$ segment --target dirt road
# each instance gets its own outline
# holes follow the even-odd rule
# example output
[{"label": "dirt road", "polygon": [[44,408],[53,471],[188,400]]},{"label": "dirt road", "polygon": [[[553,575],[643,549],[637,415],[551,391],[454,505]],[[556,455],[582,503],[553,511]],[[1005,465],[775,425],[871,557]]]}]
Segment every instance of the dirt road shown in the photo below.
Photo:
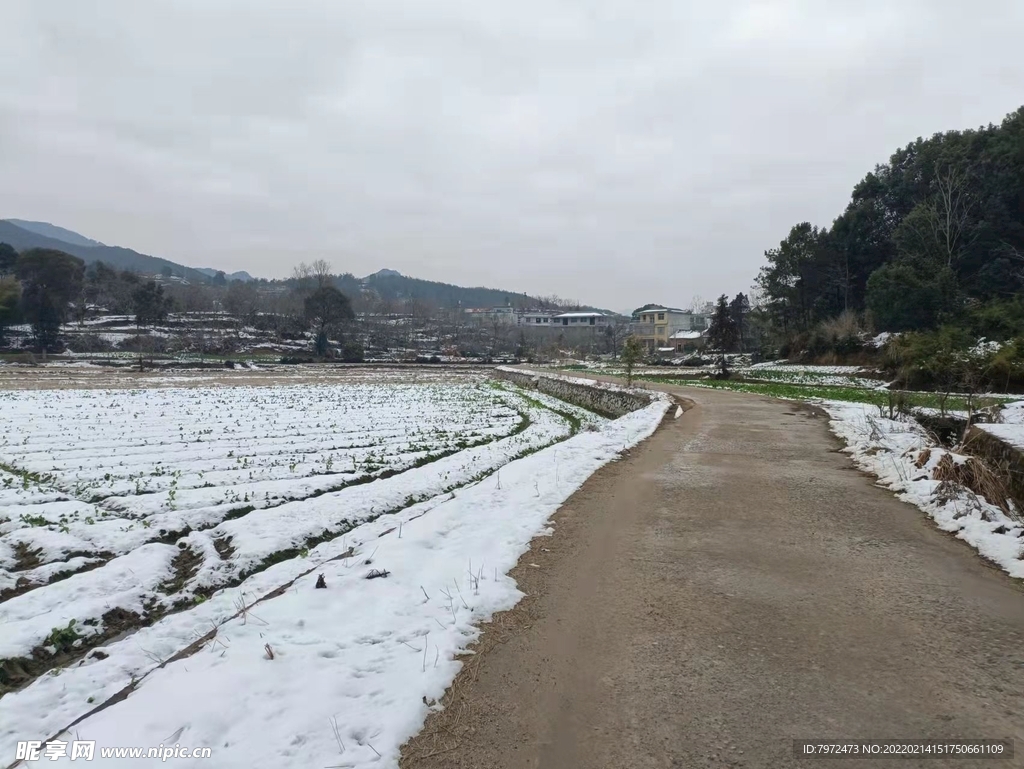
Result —
[{"label": "dirt road", "polygon": [[[555,536],[537,540],[513,573],[529,597],[491,626],[447,698],[447,705],[405,749],[404,769],[464,768],[469,769],[658,769],[665,767],[897,766],[901,767],[1024,766],[1024,589],[949,535],[939,532],[921,512],[877,488],[840,452],[823,416],[788,403],[728,392],[684,390],[698,405],[664,426],[628,458],[600,470],[557,514]],[[1015,738],[1017,758],[1007,761],[967,761],[959,758],[848,762],[795,760],[792,745],[794,738]]]}]

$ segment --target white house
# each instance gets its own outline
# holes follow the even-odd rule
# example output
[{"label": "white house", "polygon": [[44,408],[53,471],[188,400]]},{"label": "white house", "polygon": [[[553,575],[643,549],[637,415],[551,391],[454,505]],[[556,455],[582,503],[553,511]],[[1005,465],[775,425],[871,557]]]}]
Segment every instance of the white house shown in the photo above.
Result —
[{"label": "white house", "polygon": [[519,326],[536,328],[549,328],[553,325],[552,322],[553,314],[539,311],[525,311],[517,314],[517,323]]},{"label": "white house", "polygon": [[555,326],[575,328],[606,326],[610,324],[612,318],[599,312],[568,312],[552,316],[551,323]]}]

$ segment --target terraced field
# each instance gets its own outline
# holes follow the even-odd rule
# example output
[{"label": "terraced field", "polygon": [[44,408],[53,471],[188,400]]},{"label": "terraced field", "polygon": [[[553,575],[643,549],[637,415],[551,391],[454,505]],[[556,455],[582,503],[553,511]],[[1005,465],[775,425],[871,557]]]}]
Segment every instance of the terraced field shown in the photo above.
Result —
[{"label": "terraced field", "polygon": [[428,384],[399,383],[178,389],[21,391],[0,394],[7,427],[0,443],[0,620],[6,628],[0,643],[1,685],[13,688],[124,630],[200,601],[216,589],[239,582],[278,561],[296,557],[366,521],[458,487],[523,453],[567,436],[580,425],[560,403],[561,415],[511,389],[474,380]]},{"label": "terraced field", "polygon": [[[216,744],[224,732],[216,726],[235,692],[271,687],[265,698],[232,716],[235,730],[253,744],[266,737],[258,760],[250,749],[219,754],[218,766],[310,765],[338,748],[321,708],[338,721],[350,765],[376,765],[378,748],[393,756],[426,716],[425,694],[438,699],[461,665],[457,658],[492,612],[514,605],[520,595],[506,573],[558,505],[596,469],[654,430],[668,406],[664,399],[614,421],[547,395],[475,374],[371,371],[317,372],[307,381],[256,372],[221,383],[201,377],[139,382],[111,374],[111,387],[0,390],[0,627],[0,767],[9,765],[17,741],[81,733],[117,745],[130,735],[143,745],[181,729],[179,705],[194,716],[205,707],[215,715],[180,740],[195,745]],[[317,745],[298,750],[264,723],[286,698],[295,721],[278,724],[290,736],[304,729]],[[331,680],[365,681],[359,696],[326,694],[314,702],[293,685],[298,676],[309,689]],[[212,664],[202,680],[240,676],[248,683],[219,686],[198,700],[186,673]],[[175,696],[160,694],[164,668],[174,671]],[[416,668],[423,679],[394,674],[393,666]],[[328,593],[317,590],[318,573],[327,575]],[[242,640],[257,650],[240,652]]]}]

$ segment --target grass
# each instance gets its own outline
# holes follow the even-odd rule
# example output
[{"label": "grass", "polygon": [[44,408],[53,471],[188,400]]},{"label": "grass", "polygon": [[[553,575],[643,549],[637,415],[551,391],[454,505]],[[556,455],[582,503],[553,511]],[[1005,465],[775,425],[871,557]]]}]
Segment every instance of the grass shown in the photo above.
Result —
[{"label": "grass", "polygon": [[[800,400],[811,399],[831,400],[871,404],[878,406],[888,406],[891,390],[872,390],[850,386],[830,385],[803,385],[781,382],[750,383],[727,380],[702,380],[698,382],[679,379],[668,376],[646,375],[637,378],[647,381],[669,384],[677,384],[714,389],[723,389],[765,395],[771,397]],[[908,406],[918,408],[940,408],[942,395],[934,392],[906,392]],[[974,408],[979,408],[1019,399],[1021,396],[982,396],[975,399]],[[946,402],[946,410],[967,410],[967,399],[961,395],[951,395]]]}]

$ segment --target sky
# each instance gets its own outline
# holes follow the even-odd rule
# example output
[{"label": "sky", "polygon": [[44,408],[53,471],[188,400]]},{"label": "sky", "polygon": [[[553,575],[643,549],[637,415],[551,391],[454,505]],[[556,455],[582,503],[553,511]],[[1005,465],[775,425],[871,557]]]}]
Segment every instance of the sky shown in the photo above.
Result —
[{"label": "sky", "polygon": [[845,207],[854,184],[898,147],[934,132],[997,122],[1024,103],[1024,4],[1016,0],[793,0],[693,2],[686,0],[287,0],[3,0],[0,17],[0,216],[53,222],[95,239],[188,264],[283,278],[300,261],[326,258],[339,271],[365,275],[385,267],[416,277],[568,298],[623,311],[650,302],[677,305],[749,289],[768,250],[801,220],[827,226]]}]

